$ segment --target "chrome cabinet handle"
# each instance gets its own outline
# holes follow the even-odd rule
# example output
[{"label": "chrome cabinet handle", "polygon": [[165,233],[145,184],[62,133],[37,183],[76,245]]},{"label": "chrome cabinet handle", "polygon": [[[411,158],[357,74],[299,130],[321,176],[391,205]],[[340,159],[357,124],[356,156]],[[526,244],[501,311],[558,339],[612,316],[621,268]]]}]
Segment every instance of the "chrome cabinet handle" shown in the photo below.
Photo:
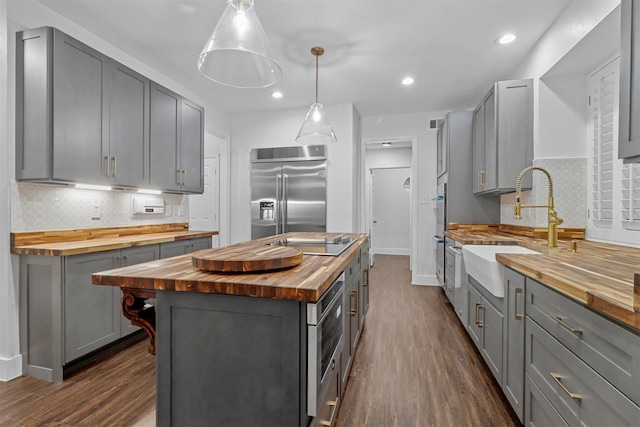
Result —
[{"label": "chrome cabinet handle", "polygon": [[337,415],[337,408],[339,404],[339,398],[337,398],[336,401],[327,401],[326,405],[332,407],[332,411],[330,419],[328,421],[324,420],[320,420],[319,424],[326,427],[330,427],[334,424],[336,413]]},{"label": "chrome cabinet handle", "polygon": [[555,315],[551,317],[561,326],[573,334],[577,335],[581,335],[584,331],[581,329],[575,328],[567,324],[561,316]]},{"label": "chrome cabinet handle", "polygon": [[521,288],[517,288],[515,289],[514,298],[514,318],[517,320],[522,320],[523,318],[523,314],[519,314],[518,311],[518,296],[519,294],[523,294],[523,289]]},{"label": "chrome cabinet handle", "polygon": [[582,395],[575,393],[570,392],[562,382],[563,377],[559,374],[555,373],[549,373],[550,375],[559,386],[570,398],[579,401],[583,400],[582,399]]},{"label": "chrome cabinet handle", "polygon": [[111,175],[112,177],[116,177],[117,165],[117,159],[114,155],[113,157],[111,157],[113,165],[112,175]]},{"label": "chrome cabinet handle", "polygon": [[176,179],[177,185],[181,185],[181,170],[176,170]]},{"label": "chrome cabinet handle", "polygon": [[108,156],[104,156],[103,158],[104,168],[104,172],[105,170],[104,176],[110,177],[108,176],[110,175],[109,168],[109,158]]},{"label": "chrome cabinet handle", "polygon": [[186,185],[186,170],[182,170],[181,172],[182,176],[182,181],[181,185]]}]

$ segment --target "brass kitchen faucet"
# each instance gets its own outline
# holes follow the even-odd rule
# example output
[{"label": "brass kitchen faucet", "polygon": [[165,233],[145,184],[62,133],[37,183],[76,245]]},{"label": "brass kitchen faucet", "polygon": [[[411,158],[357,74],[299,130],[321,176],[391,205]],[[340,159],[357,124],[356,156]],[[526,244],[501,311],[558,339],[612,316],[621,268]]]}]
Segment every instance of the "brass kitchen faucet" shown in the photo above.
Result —
[{"label": "brass kitchen faucet", "polygon": [[[557,247],[558,233],[557,226],[563,223],[563,219],[560,218],[554,208],[553,187],[552,179],[549,171],[542,167],[538,166],[530,166],[521,171],[517,179],[516,188],[516,202],[514,208],[514,219],[522,219],[521,213],[521,209],[526,208],[548,208],[548,247]],[[548,205],[540,205],[522,206],[520,202],[522,178],[527,172],[537,170],[543,172],[546,176],[548,180]]]}]

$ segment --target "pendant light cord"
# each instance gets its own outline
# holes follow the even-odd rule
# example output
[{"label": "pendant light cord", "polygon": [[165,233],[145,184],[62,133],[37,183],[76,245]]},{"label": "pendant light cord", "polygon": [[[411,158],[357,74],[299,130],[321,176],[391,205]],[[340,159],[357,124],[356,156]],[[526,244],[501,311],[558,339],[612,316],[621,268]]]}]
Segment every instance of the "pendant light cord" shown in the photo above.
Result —
[{"label": "pendant light cord", "polygon": [[316,89],[315,99],[316,105],[318,102],[318,56],[320,56],[316,54],[315,56],[316,58],[316,85],[315,89]]}]

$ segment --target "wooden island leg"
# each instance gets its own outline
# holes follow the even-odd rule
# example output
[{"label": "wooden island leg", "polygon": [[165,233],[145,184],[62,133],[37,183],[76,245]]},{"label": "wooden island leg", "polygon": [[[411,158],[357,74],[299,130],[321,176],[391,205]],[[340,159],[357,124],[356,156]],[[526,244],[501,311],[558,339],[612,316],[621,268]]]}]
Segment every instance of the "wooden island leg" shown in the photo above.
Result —
[{"label": "wooden island leg", "polygon": [[141,328],[148,334],[150,341],[148,352],[155,356],[155,341],[156,337],[155,320],[155,307],[151,306],[145,307],[145,300],[149,298],[155,298],[156,295],[155,290],[121,289],[123,294],[121,301],[122,312],[125,317],[130,320],[131,324]]}]

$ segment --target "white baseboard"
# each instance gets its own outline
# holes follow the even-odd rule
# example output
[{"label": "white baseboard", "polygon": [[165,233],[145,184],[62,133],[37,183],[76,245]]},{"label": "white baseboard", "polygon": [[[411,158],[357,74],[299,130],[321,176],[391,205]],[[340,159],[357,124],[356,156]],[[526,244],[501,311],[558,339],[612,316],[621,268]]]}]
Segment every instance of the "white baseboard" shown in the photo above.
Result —
[{"label": "white baseboard", "polygon": [[9,359],[4,358],[0,357],[0,381],[8,381],[22,375],[22,355],[19,354]]},{"label": "white baseboard", "polygon": [[410,256],[410,249],[392,248],[375,248],[373,251],[375,255],[399,255]]},{"label": "white baseboard", "polygon": [[433,286],[440,286],[436,276],[434,275],[412,275],[412,285]]}]

